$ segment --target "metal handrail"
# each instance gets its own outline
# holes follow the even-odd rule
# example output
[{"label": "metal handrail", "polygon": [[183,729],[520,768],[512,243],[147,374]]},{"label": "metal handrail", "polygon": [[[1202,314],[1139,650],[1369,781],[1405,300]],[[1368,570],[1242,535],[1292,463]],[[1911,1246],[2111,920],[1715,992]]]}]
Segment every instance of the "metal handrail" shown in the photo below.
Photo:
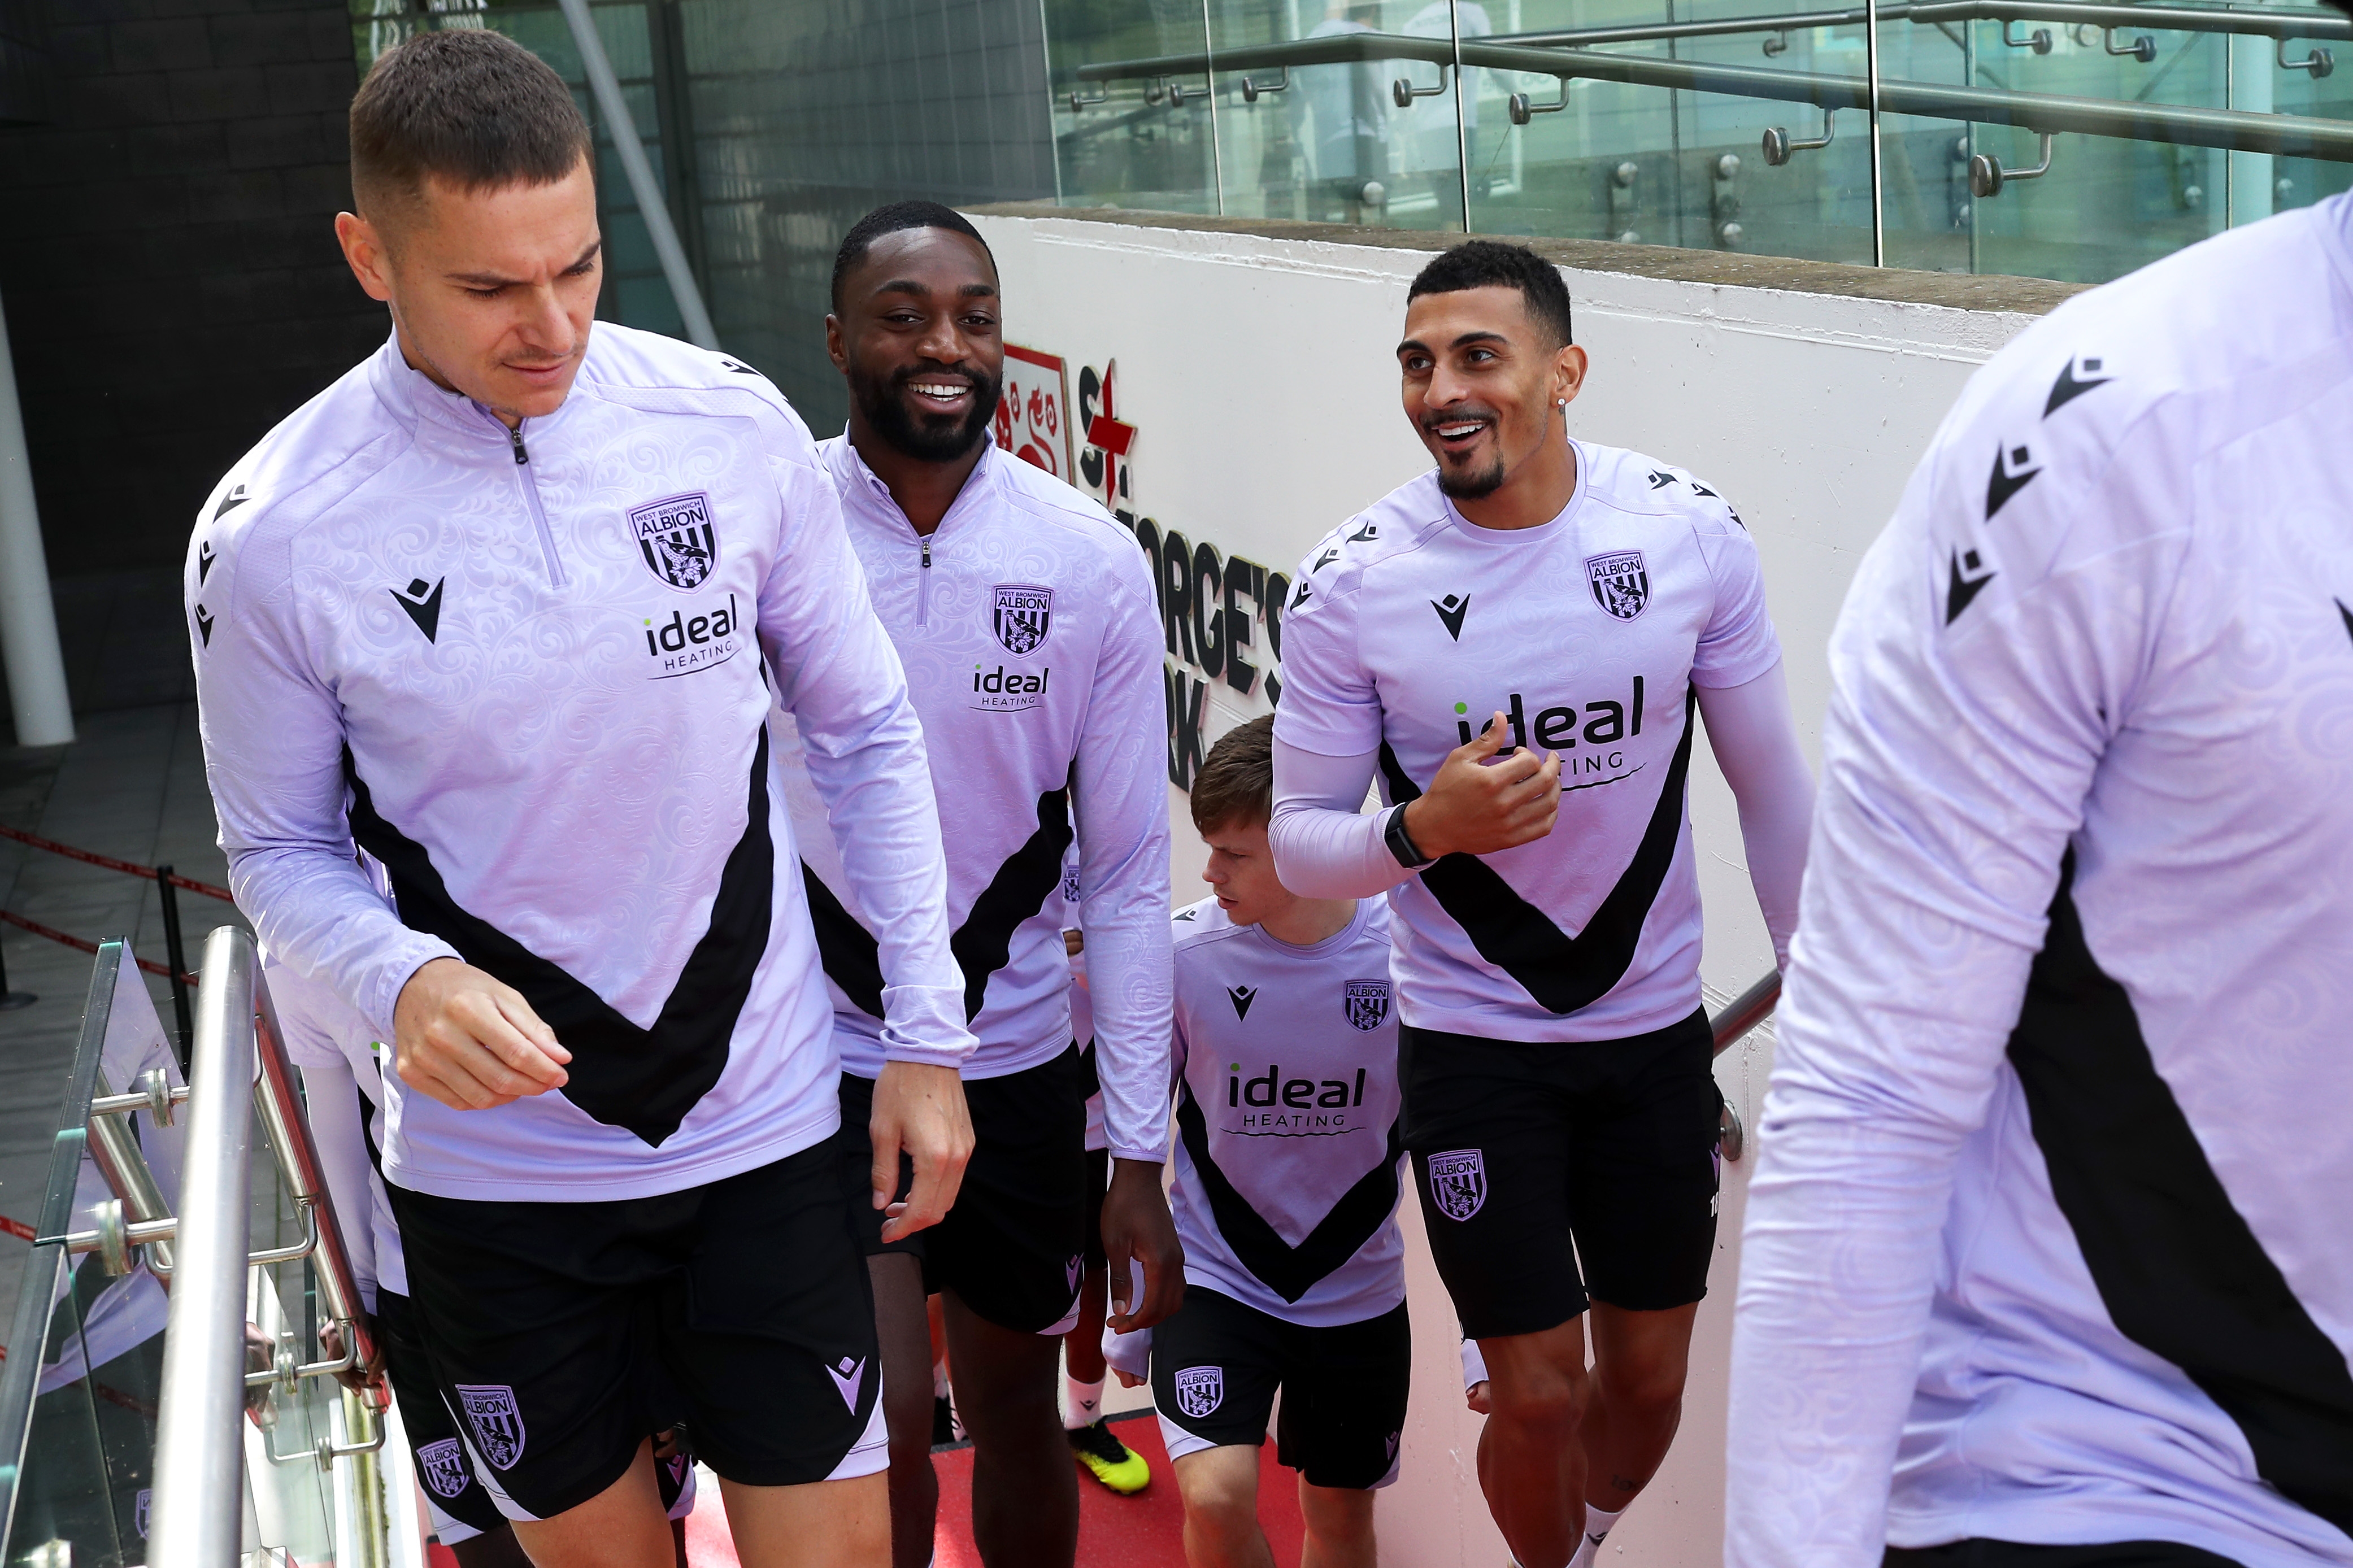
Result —
[{"label": "metal handrail", "polygon": [[284,1037],[266,984],[257,981],[255,1040],[260,1067],[255,1100],[287,1190],[311,1222],[315,1233],[319,1283],[328,1313],[343,1335],[344,1366],[375,1367],[378,1359],[328,1185],[301,1105],[293,1068],[283,1044]]},{"label": "metal handrail", "polygon": [[[2122,27],[2330,40],[2353,40],[2353,17],[2321,11],[2237,10],[2107,3],[2101,0],[1894,0],[1876,9],[1880,21],[1906,20],[1924,26],[1950,22],[2036,20]],[[1453,59],[1449,40],[1367,32],[1081,66],[1074,74],[1081,80],[1096,81],[1206,68],[1243,69],[1264,65],[1346,63],[1361,59],[1402,58],[1443,62]],[[1465,40],[1466,46],[1588,47],[1864,25],[1870,13],[1863,5],[1678,23],[1525,31]],[[1306,45],[1320,47],[1314,58],[1293,58],[1281,52]],[[1368,40],[1389,46],[1371,54],[1349,47]]]},{"label": "metal handrail", "polygon": [[237,1560],[242,1522],[244,1446],[235,1436],[243,1414],[247,1286],[248,1165],[251,1131],[251,1020],[259,964],[250,936],[222,926],[206,940],[191,1064],[191,1092],[181,1182],[178,1245],[162,1370],[150,1535],[150,1568],[230,1568]]},{"label": "metal handrail", "polygon": [[1782,991],[1782,973],[1777,967],[1755,983],[1711,1018],[1714,1054],[1720,1055],[1761,1024],[1775,1011]]},{"label": "metal handrail", "polygon": [[[2353,163],[2353,123],[2316,118],[2034,93],[1884,79],[1877,84],[1880,112],[2022,127],[2039,133],[2068,132]],[[1440,63],[1459,58],[1462,65],[1817,105],[1826,110],[1871,108],[1872,86],[1864,78],[1464,39],[1460,42],[1379,33],[1355,33],[1218,52],[1220,68],[1345,63],[1400,58]],[[1079,68],[1082,79],[1103,80],[1207,68],[1207,54],[1097,63]],[[1969,5],[1989,0],[1957,0]]]},{"label": "metal handrail", "polygon": [[[249,1385],[375,1367],[377,1356],[337,1218],[250,934],[225,925],[207,937],[192,1058],[173,1287],[161,1384],[153,1500],[152,1568],[234,1568],[240,1544],[243,1446],[236,1437]],[[246,1373],[245,1328],[248,1268],[311,1256],[326,1312],[341,1340],[339,1355],[299,1365],[290,1354],[266,1373]],[[248,1253],[249,1158],[258,1119],[304,1235],[294,1245]],[[378,1420],[371,1439],[354,1444],[324,1443],[315,1453],[321,1463],[380,1448],[387,1428]],[[380,1413],[389,1402],[379,1373],[370,1373],[365,1404]],[[130,1241],[148,1239],[136,1226],[126,1228]]]}]

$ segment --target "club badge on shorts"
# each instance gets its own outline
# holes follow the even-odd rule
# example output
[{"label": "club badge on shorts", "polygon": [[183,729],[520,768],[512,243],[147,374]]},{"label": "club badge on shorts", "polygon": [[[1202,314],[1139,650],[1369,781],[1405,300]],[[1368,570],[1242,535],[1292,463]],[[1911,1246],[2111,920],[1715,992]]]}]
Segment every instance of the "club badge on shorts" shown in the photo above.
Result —
[{"label": "club badge on shorts", "polygon": [[521,1459],[525,1445],[525,1429],[512,1386],[455,1384],[461,1409],[475,1439],[476,1447],[489,1464],[498,1470],[509,1470]]},{"label": "club badge on shorts", "polygon": [[997,584],[994,590],[993,626],[997,638],[1008,653],[1018,657],[1031,653],[1047,640],[1050,629],[1053,594],[1050,588],[1027,584]]},{"label": "club badge on shorts", "polygon": [[1175,1375],[1174,1384],[1180,1413],[1195,1419],[1205,1418],[1218,1409],[1222,1401],[1223,1386],[1222,1368],[1218,1366],[1197,1366],[1179,1370]]},{"label": "club badge on shorts", "polygon": [[1482,1150],[1472,1149],[1434,1153],[1426,1159],[1427,1174],[1433,1203],[1443,1215],[1458,1223],[1469,1220],[1482,1207],[1487,1192]]},{"label": "club badge on shorts", "polygon": [[691,592],[700,588],[716,570],[716,543],[708,495],[699,492],[670,497],[630,510],[627,516],[647,567],[656,577],[672,588]]},{"label": "club badge on shorts", "polygon": [[454,1499],[465,1490],[471,1476],[460,1442],[454,1437],[437,1440],[416,1449],[416,1458],[428,1488],[442,1499]]},{"label": "club badge on shorts", "polygon": [[1585,564],[1591,591],[1597,605],[1612,617],[1624,621],[1635,619],[1647,605],[1650,589],[1642,555],[1639,551],[1611,553],[1587,558]]},{"label": "club badge on shorts", "polygon": [[1367,1032],[1377,1029],[1388,1017],[1391,999],[1391,983],[1386,979],[1348,981],[1344,984],[1344,1007],[1347,1021],[1358,1030]]}]

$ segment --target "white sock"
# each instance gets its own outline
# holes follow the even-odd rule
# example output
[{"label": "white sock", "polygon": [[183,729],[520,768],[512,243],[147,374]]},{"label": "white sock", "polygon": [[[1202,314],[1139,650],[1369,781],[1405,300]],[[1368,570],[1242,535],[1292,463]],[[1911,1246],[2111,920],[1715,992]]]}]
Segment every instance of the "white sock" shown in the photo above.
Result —
[{"label": "white sock", "polygon": [[1603,1541],[1622,1514],[1622,1510],[1615,1511],[1602,1510],[1588,1503],[1583,1531],[1584,1539],[1570,1560],[1569,1568],[1592,1568]]},{"label": "white sock", "polygon": [[951,1390],[951,1381],[946,1362],[943,1360],[934,1363],[934,1399],[949,1397]]},{"label": "white sock", "polygon": [[1092,1425],[1103,1414],[1103,1400],[1106,1385],[1106,1380],[1085,1383],[1066,1374],[1066,1401],[1065,1429],[1075,1430]]}]

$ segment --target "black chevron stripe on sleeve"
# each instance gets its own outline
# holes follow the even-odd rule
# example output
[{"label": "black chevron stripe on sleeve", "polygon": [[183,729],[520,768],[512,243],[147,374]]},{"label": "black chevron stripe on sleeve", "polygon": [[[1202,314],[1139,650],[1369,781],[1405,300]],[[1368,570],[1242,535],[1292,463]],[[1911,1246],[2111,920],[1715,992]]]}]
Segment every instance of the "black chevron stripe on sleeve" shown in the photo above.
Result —
[{"label": "black chevron stripe on sleeve", "polygon": [[1394,1212],[1398,1197],[1398,1162],[1402,1148],[1400,1124],[1391,1124],[1382,1161],[1350,1188],[1295,1248],[1287,1244],[1232,1184],[1210,1155],[1206,1121],[1188,1084],[1180,1083],[1176,1110],[1181,1138],[1209,1199],[1219,1233],[1244,1266],[1286,1301],[1296,1302],[1316,1284],[1355,1256]]},{"label": "black chevron stripe on sleeve", "polygon": [[2157,1069],[2128,993],[2096,963],[2071,893],[2076,865],[2072,847],[2063,858],[2042,952],[2035,959],[2007,1056],[2019,1075],[2035,1141],[2046,1162],[2053,1197],[2076,1238],[2094,1282],[2119,1331],[2180,1369],[2241,1428],[2262,1478],[2295,1503],[2353,1532],[2353,1371],[2333,1340],[2316,1323],[2225,1190],[2171,1088]]},{"label": "black chevron stripe on sleeve", "polygon": [[[1540,1005],[1559,1016],[1572,1013],[1597,1001],[1620,984],[1631,962],[1645,921],[1673,858],[1684,818],[1686,777],[1693,742],[1695,692],[1687,687],[1683,731],[1645,831],[1626,869],[1578,934],[1571,938],[1477,857],[1461,853],[1446,854],[1421,872],[1421,880],[1447,915],[1462,927],[1483,959],[1508,973]],[[1402,804],[1420,795],[1385,741],[1378,755],[1392,803]]]},{"label": "black chevron stripe on sleeve", "polygon": [[965,979],[967,1022],[980,1016],[989,978],[1008,962],[1013,931],[1040,911],[1046,899],[1059,889],[1064,853],[1072,840],[1067,789],[1056,789],[1038,797],[1036,830],[999,868],[952,937],[951,949]]},{"label": "black chevron stripe on sleeve", "polygon": [[[1057,789],[1039,796],[1036,830],[999,868],[951,938],[951,950],[965,980],[967,1021],[976,1018],[983,1008],[987,982],[1008,960],[1013,931],[1039,911],[1047,897],[1060,886],[1062,857],[1072,838],[1066,789]],[[877,940],[804,862],[802,871],[823,968],[853,1005],[877,1019],[885,1016]]]},{"label": "black chevron stripe on sleeve", "polygon": [[856,1006],[876,1019],[884,1017],[883,979],[879,963],[879,947],[876,940],[844,906],[805,861],[801,865],[805,891],[824,972]]},{"label": "black chevron stripe on sleeve", "polygon": [[448,942],[464,960],[518,990],[573,1056],[564,1096],[599,1122],[625,1129],[659,1148],[725,1072],[733,1028],[766,947],[771,924],[774,866],[766,780],[769,736],[762,725],[751,763],[746,828],[723,864],[708,925],[651,1027],[640,1029],[569,973],[455,902],[426,849],[381,816],[348,751],[343,763],[353,799],[348,815],[355,841],[386,866],[403,922]]}]

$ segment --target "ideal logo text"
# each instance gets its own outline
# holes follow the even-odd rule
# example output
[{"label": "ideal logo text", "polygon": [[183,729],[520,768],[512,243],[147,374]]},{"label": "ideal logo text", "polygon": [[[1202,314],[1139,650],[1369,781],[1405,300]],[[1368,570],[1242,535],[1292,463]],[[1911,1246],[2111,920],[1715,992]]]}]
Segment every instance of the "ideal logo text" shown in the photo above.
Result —
[{"label": "ideal logo text", "polygon": [[742,650],[740,618],[734,596],[730,593],[725,609],[689,617],[675,610],[667,623],[658,626],[649,616],[642,623],[649,656],[657,665],[651,679],[670,679],[697,672],[723,663]]},{"label": "ideal logo text", "polygon": [[1050,667],[1029,671],[1009,669],[1003,665],[986,670],[976,663],[972,689],[976,700],[970,705],[976,710],[1008,712],[1024,711],[1040,707],[1050,680]]}]

